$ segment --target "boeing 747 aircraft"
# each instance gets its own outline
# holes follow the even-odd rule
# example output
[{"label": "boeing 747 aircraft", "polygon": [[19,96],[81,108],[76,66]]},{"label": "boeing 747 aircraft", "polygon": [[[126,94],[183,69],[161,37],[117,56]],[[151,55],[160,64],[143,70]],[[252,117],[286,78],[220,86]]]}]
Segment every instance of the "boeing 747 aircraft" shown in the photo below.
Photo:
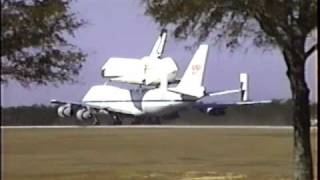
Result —
[{"label": "boeing 747 aircraft", "polygon": [[114,120],[114,124],[122,124],[121,117],[130,117],[133,119],[132,123],[137,123],[143,118],[152,120],[152,118],[158,119],[163,116],[173,113],[180,109],[193,103],[207,96],[218,96],[235,93],[240,93],[242,100],[234,105],[239,105],[259,103],[267,103],[271,101],[248,101],[248,83],[247,74],[240,74],[240,87],[236,89],[217,92],[207,92],[203,84],[203,79],[208,51],[208,45],[204,44],[198,48],[180,81],[175,87],[168,87],[168,76],[161,76],[160,87],[149,89],[141,89],[137,91],[118,87],[106,84],[92,86],[84,96],[81,102],[67,102],[55,100],[50,101],[61,106],[58,109],[58,115],[61,117],[69,117],[75,114],[78,120],[88,120],[96,117],[96,113],[103,113],[110,114]]}]

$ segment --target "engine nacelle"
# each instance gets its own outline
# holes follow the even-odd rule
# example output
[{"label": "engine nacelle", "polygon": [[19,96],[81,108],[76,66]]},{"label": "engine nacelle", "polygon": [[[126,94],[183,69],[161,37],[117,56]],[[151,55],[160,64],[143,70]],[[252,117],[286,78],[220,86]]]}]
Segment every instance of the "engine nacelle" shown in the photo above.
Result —
[{"label": "engine nacelle", "polygon": [[208,107],[205,111],[206,113],[210,115],[217,116],[225,115],[225,109],[227,108],[222,108]]},{"label": "engine nacelle", "polygon": [[92,114],[91,111],[85,108],[81,108],[83,109],[78,110],[76,114],[76,117],[77,119],[82,121],[87,120],[91,118],[92,118]]},{"label": "engine nacelle", "polygon": [[71,105],[70,104],[66,104],[66,105],[61,106],[57,109],[57,113],[59,117],[65,118],[66,117],[70,117],[72,113]]}]

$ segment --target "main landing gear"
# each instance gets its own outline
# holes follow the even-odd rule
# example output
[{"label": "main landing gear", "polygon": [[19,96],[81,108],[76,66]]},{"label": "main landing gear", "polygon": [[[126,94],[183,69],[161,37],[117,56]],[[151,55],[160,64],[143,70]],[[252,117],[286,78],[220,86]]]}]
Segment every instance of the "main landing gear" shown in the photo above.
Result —
[{"label": "main landing gear", "polygon": [[154,124],[158,125],[161,124],[161,120],[160,117],[143,117],[145,116],[140,117],[136,117],[130,118],[129,122],[128,119],[123,119],[123,122],[120,118],[119,115],[115,114],[113,114],[111,115],[113,122],[112,120],[112,125],[124,125],[122,124],[131,125],[129,124],[134,125],[150,124]]},{"label": "main landing gear", "polygon": [[157,124],[157,125],[161,124],[161,121],[159,117],[138,117],[134,119],[131,124],[133,125],[146,124]]},{"label": "main landing gear", "polygon": [[93,121],[92,125],[100,125],[101,123],[99,119],[95,116],[93,117]]},{"label": "main landing gear", "polygon": [[122,121],[120,120],[119,116],[116,115],[112,115],[113,122],[111,123],[114,125],[122,125]]}]

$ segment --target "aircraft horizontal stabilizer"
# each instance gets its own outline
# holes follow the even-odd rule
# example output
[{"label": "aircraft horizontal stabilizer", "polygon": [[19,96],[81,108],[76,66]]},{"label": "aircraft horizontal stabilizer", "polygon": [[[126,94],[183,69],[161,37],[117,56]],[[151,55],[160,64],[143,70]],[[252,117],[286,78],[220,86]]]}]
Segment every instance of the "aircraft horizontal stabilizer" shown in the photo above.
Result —
[{"label": "aircraft horizontal stabilizer", "polygon": [[248,74],[245,73],[241,73],[240,76],[240,88],[238,89],[227,90],[214,92],[207,92],[205,96],[211,96],[209,97],[216,96],[225,95],[237,93],[241,93],[240,99],[242,103],[248,101]]},{"label": "aircraft horizontal stabilizer", "polygon": [[241,101],[236,103],[236,105],[246,105],[261,104],[267,104],[273,102],[270,100],[261,100],[259,101]]},{"label": "aircraft horizontal stabilizer", "polygon": [[225,95],[230,94],[237,93],[241,92],[241,89],[236,89],[232,90],[227,90],[223,91],[213,92],[206,93],[206,96],[211,96],[209,97],[216,96]]},{"label": "aircraft horizontal stabilizer", "polygon": [[225,113],[224,110],[230,107],[240,106],[249,105],[266,104],[268,104],[272,102],[271,100],[261,100],[259,101],[249,101],[241,102],[243,101],[232,103],[222,103],[204,104],[196,104],[194,107],[198,108],[200,111],[205,112],[212,115],[222,115]]},{"label": "aircraft horizontal stabilizer", "polygon": [[273,102],[270,100],[251,101],[249,100],[249,96],[248,92],[249,88],[248,74],[246,73],[241,73],[240,76],[240,88],[238,89],[228,90],[213,92],[207,92],[205,96],[211,96],[209,97],[216,96],[227,95],[229,94],[240,93],[240,102],[237,102],[233,104],[229,104],[228,106],[235,105],[246,105],[261,104],[265,104]]}]

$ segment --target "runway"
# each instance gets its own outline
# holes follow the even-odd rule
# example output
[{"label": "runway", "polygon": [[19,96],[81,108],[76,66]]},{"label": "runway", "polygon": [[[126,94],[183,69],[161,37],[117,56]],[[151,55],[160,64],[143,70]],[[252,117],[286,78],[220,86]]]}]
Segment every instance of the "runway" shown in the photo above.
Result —
[{"label": "runway", "polygon": [[[292,162],[293,150],[293,129],[289,126],[223,126],[201,125],[141,125],[91,126],[2,126],[2,137],[5,166],[4,172],[5,178],[14,180],[23,179],[41,180],[49,177],[53,179],[67,179],[73,180],[94,178],[95,179],[144,179],[148,178],[165,179],[183,179],[195,175],[193,179],[199,179],[203,177],[224,175],[227,179],[236,173],[244,174],[250,179],[288,179],[292,168],[288,164]],[[313,129],[311,134],[314,154],[316,154],[317,137],[317,129]],[[313,156],[316,162],[317,156]]]},{"label": "runway", "polygon": [[[231,125],[227,126],[215,125],[108,125],[92,126],[94,125],[86,126],[81,126],[72,125],[68,126],[1,126],[1,129],[56,129],[87,128],[95,128],[116,129],[124,129],[128,128],[133,129],[293,129],[293,127],[291,126],[255,126]],[[316,129],[318,127],[312,127],[312,129]]]}]

